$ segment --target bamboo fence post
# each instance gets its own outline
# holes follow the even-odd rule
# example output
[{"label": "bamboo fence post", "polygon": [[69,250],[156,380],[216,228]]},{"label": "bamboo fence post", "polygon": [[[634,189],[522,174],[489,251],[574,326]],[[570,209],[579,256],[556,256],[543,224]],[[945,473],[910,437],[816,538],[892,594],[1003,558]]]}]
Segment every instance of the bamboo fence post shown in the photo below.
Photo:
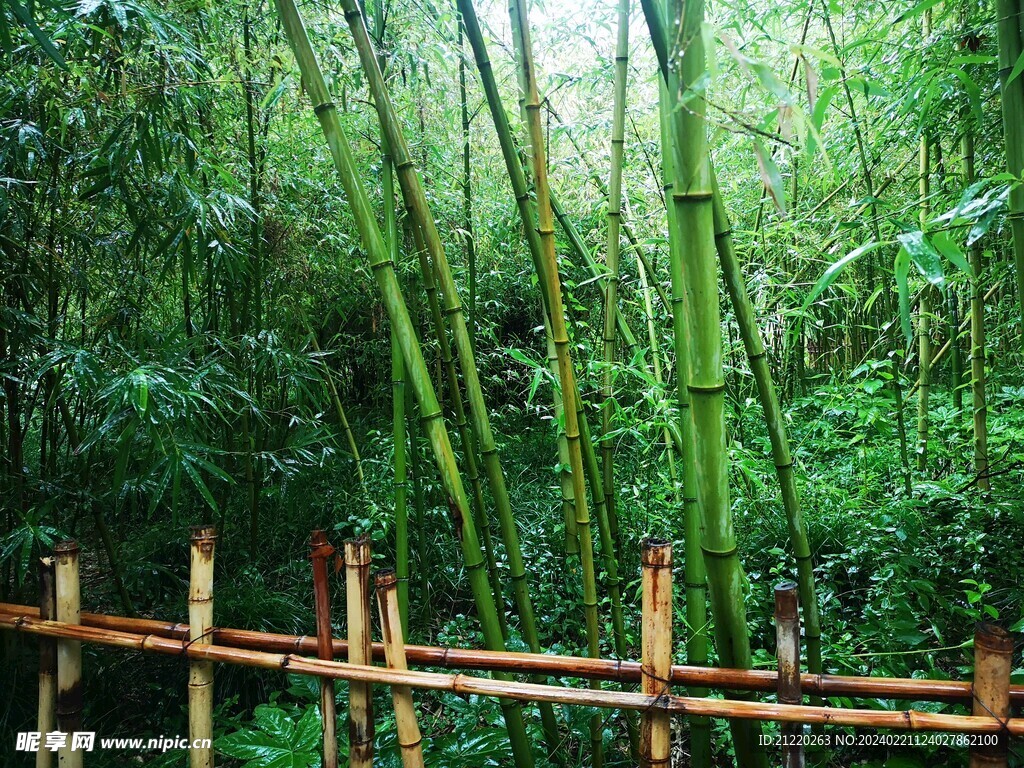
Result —
[{"label": "bamboo fence post", "polygon": [[[393,570],[384,570],[376,575],[375,582],[387,668],[408,671],[401,620],[397,597],[398,587],[397,573]],[[403,764],[407,768],[424,768],[421,733],[419,729],[410,686],[393,685],[391,689],[397,729]]]},{"label": "bamboo fence post", "polygon": [[1008,764],[1008,741],[1005,724],[1011,715],[1011,709],[1009,688],[1012,665],[1013,637],[1004,629],[995,625],[983,622],[976,627],[974,642],[975,650],[975,667],[973,689],[973,715],[997,719],[1004,727],[999,734],[995,744],[983,743],[971,749],[970,768],[1005,768]]},{"label": "bamboo fence post", "polygon": [[[309,542],[313,574],[314,600],[316,623],[317,657],[323,660],[333,660],[333,644],[331,626],[331,615],[328,579],[328,559],[335,554],[335,549],[331,546],[322,530],[313,530]],[[333,680],[320,678],[320,704],[322,720],[323,764],[324,768],[337,768],[338,764],[337,726],[335,704],[335,688]]]},{"label": "bamboo fence post", "polygon": [[[56,707],[57,731],[69,734],[82,730],[82,700],[81,681],[82,665],[80,640],[63,638],[57,640],[57,688]],[[56,559],[55,574],[56,618],[59,622],[76,625],[81,623],[79,567],[79,546],[75,540],[63,540],[53,548]],[[83,750],[71,750],[71,738],[58,751],[58,762],[61,768],[80,768],[83,763]]]},{"label": "bamboo fence post", "polygon": [[[39,692],[37,722],[37,729],[40,734],[45,734],[56,729],[57,668],[56,643],[52,638],[41,637],[39,643],[40,658],[39,663]],[[40,587],[40,620],[56,620],[55,573],[55,560],[51,557],[39,559]],[[36,768],[50,768],[53,764],[53,752],[47,749],[39,749],[36,753]]]},{"label": "bamboo fence post", "polygon": [[[800,686],[800,630],[798,586],[795,582],[786,580],[774,588],[778,673],[778,699],[781,704],[796,705],[803,704]],[[803,768],[805,763],[803,746],[798,742],[802,729],[801,724],[785,723],[782,727],[782,768]]]},{"label": "bamboo fence post", "polygon": [[[346,573],[346,588],[348,632],[348,663],[360,665],[372,665],[369,601],[369,571],[371,560],[370,540],[366,535],[353,539],[345,540],[344,557]],[[352,681],[349,688],[349,750],[350,768],[372,768],[374,727],[372,708],[372,688],[370,684]]]},{"label": "bamboo fence post", "polygon": [[[189,644],[207,645],[212,644],[213,616],[213,572],[216,529],[213,525],[192,526],[190,540],[190,583],[188,596],[189,628]],[[191,768],[211,768],[214,764],[214,755],[212,747],[212,717],[214,664],[207,661],[192,660],[190,664],[188,688],[188,712]],[[207,746],[197,746],[197,740],[206,740]]]},{"label": "bamboo fence post", "polygon": [[[643,542],[642,561],[642,640],[641,689],[643,693],[661,698],[670,694],[672,650],[672,544],[665,539],[649,538]],[[671,751],[670,715],[668,711],[653,707],[643,712],[639,746],[641,768],[653,768],[671,765]]]}]

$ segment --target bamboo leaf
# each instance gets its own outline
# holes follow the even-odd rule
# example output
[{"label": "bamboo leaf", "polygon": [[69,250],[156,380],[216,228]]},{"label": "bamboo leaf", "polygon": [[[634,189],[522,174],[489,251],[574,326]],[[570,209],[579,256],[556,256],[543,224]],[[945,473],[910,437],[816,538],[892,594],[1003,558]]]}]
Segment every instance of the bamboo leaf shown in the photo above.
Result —
[{"label": "bamboo leaf", "polygon": [[776,208],[780,215],[785,216],[786,212],[785,186],[780,172],[773,159],[759,140],[754,140],[753,144],[758,166],[764,185]]},{"label": "bamboo leaf", "polygon": [[1021,72],[1024,71],[1024,51],[1018,58],[1007,79],[1007,84],[1012,83],[1016,78],[1020,76]]},{"label": "bamboo leaf", "polygon": [[63,69],[68,69],[65,60],[48,36],[40,29],[34,20],[28,7],[23,6],[16,0],[8,0],[8,6],[14,15],[28,30],[37,43],[47,56]]},{"label": "bamboo leaf", "polygon": [[959,269],[971,277],[975,277],[974,272],[959,246],[955,243],[948,233],[944,231],[934,233],[931,239],[937,250]]},{"label": "bamboo leaf", "polygon": [[846,267],[856,261],[862,256],[888,244],[893,241],[881,241],[866,244],[854,250],[831,265],[815,284],[804,303],[802,310],[806,311],[822,292],[830,286]]},{"label": "bamboo leaf", "polygon": [[940,288],[944,287],[945,281],[939,254],[923,232],[919,230],[898,234],[897,239],[904,248],[915,265],[928,282]]},{"label": "bamboo leaf", "polygon": [[899,23],[919,15],[939,4],[943,0],[923,0],[912,8],[896,18],[895,23]]}]

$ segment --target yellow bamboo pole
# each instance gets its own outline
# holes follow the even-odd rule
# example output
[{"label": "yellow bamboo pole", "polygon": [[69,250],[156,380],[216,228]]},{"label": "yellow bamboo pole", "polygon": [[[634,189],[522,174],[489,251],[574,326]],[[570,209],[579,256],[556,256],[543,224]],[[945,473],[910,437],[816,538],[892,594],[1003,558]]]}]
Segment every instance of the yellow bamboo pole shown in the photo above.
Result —
[{"label": "yellow bamboo pole", "polygon": [[[188,597],[188,606],[190,630],[189,637],[190,644],[212,644],[213,612],[213,573],[215,544],[217,536],[215,527],[211,525],[202,525],[191,528],[190,545],[190,583]],[[214,672],[213,663],[206,661],[195,660],[190,663],[188,687],[188,712],[191,768],[213,768],[214,758],[212,743],[213,678]],[[206,740],[203,747],[200,740]]]},{"label": "yellow bamboo pole", "polygon": [[[375,581],[387,667],[391,669],[408,671],[397,591],[397,573],[393,570],[386,570],[377,574]],[[391,686],[393,705],[395,710],[397,734],[404,768],[424,768],[421,733],[419,729],[410,686]]]},{"label": "yellow bamboo pole", "polygon": [[[641,689],[643,693],[660,698],[670,695],[672,654],[672,544],[665,539],[649,538],[643,542],[642,565]],[[639,753],[641,768],[654,768],[671,765],[671,737],[669,712],[658,709],[644,711],[641,721]]]},{"label": "yellow bamboo pole", "polygon": [[[313,530],[309,541],[313,575],[315,615],[317,631],[317,658],[329,660],[333,658],[333,642],[330,615],[330,598],[328,580],[328,559],[335,555],[335,549],[331,546],[322,530]],[[333,680],[320,679],[320,706],[322,722],[323,768],[337,768],[338,762],[337,728],[335,698],[335,688]]]},{"label": "yellow bamboo pole", "polygon": [[226,646],[182,643],[180,639],[51,621],[43,621],[32,615],[0,614],[0,629],[71,640],[137,652],[152,653],[321,677],[384,685],[407,685],[413,688],[448,692],[463,696],[476,695],[519,701],[544,701],[569,705],[640,711],[657,709],[672,713],[720,718],[816,724],[922,732],[928,731],[977,734],[1007,734],[1012,737],[1024,737],[1024,718],[1011,718],[1001,721],[989,716],[970,716],[935,713],[916,710],[877,710],[780,704],[739,700],[653,695],[612,690],[564,687],[476,677],[470,675],[396,670],[315,659],[292,653],[273,653]]},{"label": "yellow bamboo pole", "polygon": [[[41,735],[56,730],[57,667],[56,644],[52,638],[41,638],[39,644],[40,657],[39,664],[39,690],[37,724],[37,730]],[[55,575],[55,559],[51,557],[39,559],[40,579],[40,618],[44,620],[56,620]],[[39,749],[36,753],[36,768],[53,768],[54,754],[50,749]]]},{"label": "yellow bamboo pole", "polygon": [[1013,649],[1013,637],[1003,628],[987,623],[980,623],[976,629],[974,641],[975,651],[975,662],[972,715],[980,717],[987,717],[1000,724],[1001,730],[994,744],[984,743],[972,747],[970,757],[970,768],[1005,768],[1008,764],[1008,745],[1007,734],[1002,729],[1012,714],[1009,691]]},{"label": "yellow bamboo pole", "polygon": [[[82,670],[81,641],[70,638],[57,640],[57,691],[56,706],[57,730],[66,734],[72,734],[82,730],[82,702],[81,679]],[[56,602],[56,620],[64,624],[79,625],[81,617],[80,607],[79,546],[75,540],[66,540],[58,543],[53,549],[56,557],[55,576]],[[71,736],[57,751],[60,768],[81,768],[84,754],[83,750],[72,750]]]},{"label": "yellow bamboo pole", "polygon": [[[369,571],[371,559],[370,539],[366,535],[345,541],[344,550],[348,631],[348,662],[354,665],[372,665],[369,605]],[[372,768],[374,727],[372,707],[372,684],[364,682],[351,682],[349,689],[349,768]]]}]

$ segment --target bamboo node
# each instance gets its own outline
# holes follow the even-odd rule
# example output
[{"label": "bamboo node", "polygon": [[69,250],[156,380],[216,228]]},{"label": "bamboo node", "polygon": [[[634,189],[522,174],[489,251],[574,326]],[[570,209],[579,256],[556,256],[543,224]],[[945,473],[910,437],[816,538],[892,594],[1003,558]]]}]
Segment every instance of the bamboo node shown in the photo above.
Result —
[{"label": "bamboo node", "polygon": [[701,549],[704,556],[713,558],[724,559],[732,557],[737,554],[737,549],[735,546],[727,550],[714,550],[702,546]]}]

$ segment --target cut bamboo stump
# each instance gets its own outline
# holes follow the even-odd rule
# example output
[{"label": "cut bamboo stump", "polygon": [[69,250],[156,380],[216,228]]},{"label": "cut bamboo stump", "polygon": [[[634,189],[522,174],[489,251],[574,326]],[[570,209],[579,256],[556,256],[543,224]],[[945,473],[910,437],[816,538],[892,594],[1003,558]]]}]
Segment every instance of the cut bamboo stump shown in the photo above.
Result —
[{"label": "cut bamboo stump", "polygon": [[1013,642],[1012,636],[1003,628],[987,623],[979,623],[975,632],[975,667],[973,689],[973,715],[992,718],[1004,725],[1004,729],[999,732],[993,743],[988,743],[991,737],[981,737],[983,743],[972,748],[970,758],[970,768],[1005,768],[1008,764],[1008,742],[1005,724],[1011,716],[1011,710],[1009,690],[1012,664]]},{"label": "cut bamboo stump", "polygon": [[[372,665],[372,648],[370,631],[369,594],[369,571],[371,560],[371,551],[369,539],[366,535],[345,541],[344,558],[345,562],[348,632],[348,663],[358,665]],[[349,768],[372,768],[374,727],[372,708],[372,688],[370,683],[351,681],[349,688]]]},{"label": "cut bamboo stump", "polygon": [[[798,586],[794,581],[784,581],[775,587],[775,614],[777,638],[778,682],[777,696],[780,703],[790,705],[802,705],[802,697],[800,685],[800,632]],[[801,768],[805,765],[804,750],[799,738],[802,733],[802,725],[795,723],[784,723],[781,728],[782,740],[782,768]]]},{"label": "cut bamboo stump", "polygon": [[[649,538],[643,542],[642,561],[642,632],[641,689],[643,693],[661,698],[670,695],[672,651],[672,544],[665,539]],[[642,713],[640,738],[640,768],[655,768],[671,765],[671,752],[670,714],[667,710],[650,708]]]},{"label": "cut bamboo stump", "polygon": [[[215,543],[217,536],[215,527],[211,525],[191,527],[190,546],[190,583],[188,597],[188,607],[190,628],[189,645],[210,645],[213,641],[213,575]],[[188,703],[189,736],[190,744],[189,759],[191,768],[214,768],[214,755],[212,745],[212,719],[214,663],[204,660],[191,660],[189,666]]]},{"label": "cut bamboo stump", "polygon": [[[404,671],[408,669],[402,627],[397,574],[393,569],[378,572],[375,581],[386,659],[387,668]],[[391,689],[396,718],[397,733],[404,768],[424,768],[421,733],[419,729],[410,686],[392,685]]]},{"label": "cut bamboo stump", "polygon": [[[328,542],[323,530],[313,530],[310,541],[314,591],[314,598],[317,635],[317,657],[327,661],[333,659],[333,643],[331,627],[331,614],[328,578],[328,559],[335,555],[335,549]],[[337,768],[338,764],[337,728],[335,704],[335,686],[333,680],[320,678],[320,703],[322,722],[323,768]]]},{"label": "cut bamboo stump", "polygon": [[[81,641],[68,638],[57,639],[57,689],[56,706],[57,730],[68,735],[63,746],[57,750],[58,762],[61,768],[82,768],[84,751],[72,749],[72,734],[82,730],[82,702],[81,679],[82,668]],[[55,572],[56,612],[57,621],[74,625],[80,624],[79,546],[75,540],[66,540],[58,543],[54,549],[56,560]]]},{"label": "cut bamboo stump", "polygon": [[[51,638],[41,638],[39,642],[39,692],[37,722],[37,730],[41,735],[56,730],[57,666],[56,642]],[[55,569],[55,558],[41,558],[39,562],[40,580],[40,618],[44,620],[56,620]],[[51,768],[54,762],[54,753],[47,749],[39,749],[36,753],[36,768]]]}]

